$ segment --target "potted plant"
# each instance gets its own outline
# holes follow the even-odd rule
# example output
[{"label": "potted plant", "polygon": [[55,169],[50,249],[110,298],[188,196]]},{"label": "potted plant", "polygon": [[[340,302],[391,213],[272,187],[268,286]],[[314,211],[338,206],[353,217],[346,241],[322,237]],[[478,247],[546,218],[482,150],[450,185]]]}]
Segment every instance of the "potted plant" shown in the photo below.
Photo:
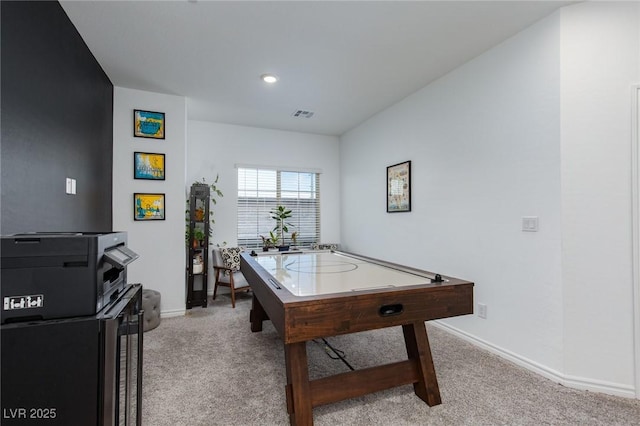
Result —
[{"label": "potted plant", "polygon": [[276,248],[279,240],[278,236],[273,233],[273,231],[270,231],[270,233],[269,237],[265,237],[261,235],[260,236],[263,242],[263,251],[268,251],[272,248]]},{"label": "potted plant", "polygon": [[263,248],[263,252],[267,252],[270,246],[270,239],[269,239],[262,235],[260,235],[260,236],[262,240]]},{"label": "potted plant", "polygon": [[205,235],[202,229],[197,228],[194,230],[193,241],[194,247],[197,247],[197,243],[201,247],[204,245]]},{"label": "potted plant", "polygon": [[190,233],[187,226],[185,233],[185,239],[187,243],[192,245],[193,248],[203,247],[204,243],[205,235],[202,229],[196,228]]},{"label": "potted plant", "polygon": [[204,218],[204,208],[200,206],[199,206],[195,209],[194,213],[194,217],[196,221],[202,221]]},{"label": "potted plant", "polygon": [[271,215],[271,218],[275,220],[276,224],[272,231],[276,231],[278,239],[282,241],[282,245],[277,247],[282,251],[286,251],[290,248],[284,244],[284,233],[289,231],[289,227],[293,225],[285,220],[289,219],[292,215],[292,211],[281,205],[279,205],[270,211]]}]

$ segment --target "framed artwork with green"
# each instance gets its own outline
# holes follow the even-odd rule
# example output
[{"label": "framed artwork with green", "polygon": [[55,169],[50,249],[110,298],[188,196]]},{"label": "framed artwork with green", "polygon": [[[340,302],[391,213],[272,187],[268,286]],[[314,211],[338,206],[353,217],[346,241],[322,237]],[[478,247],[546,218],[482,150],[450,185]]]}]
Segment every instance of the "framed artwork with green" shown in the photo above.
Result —
[{"label": "framed artwork with green", "polygon": [[159,139],[165,139],[165,113],[161,112],[134,110],[134,132],[133,136],[137,137]]},{"label": "framed artwork with green", "polygon": [[133,193],[134,203],[134,220],[138,221],[159,220],[165,220],[165,193]]}]

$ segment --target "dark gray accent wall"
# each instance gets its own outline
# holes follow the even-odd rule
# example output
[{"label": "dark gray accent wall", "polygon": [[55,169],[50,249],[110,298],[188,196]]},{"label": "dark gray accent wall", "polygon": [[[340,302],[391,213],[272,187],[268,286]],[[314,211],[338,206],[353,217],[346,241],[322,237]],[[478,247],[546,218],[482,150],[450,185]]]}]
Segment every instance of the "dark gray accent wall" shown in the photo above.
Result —
[{"label": "dark gray accent wall", "polygon": [[[1,23],[1,123],[1,216],[0,231],[3,235],[22,232],[93,231],[112,231],[112,184],[113,86],[58,2],[54,1],[2,1],[0,5]],[[77,195],[66,195],[66,177],[77,179]]]}]

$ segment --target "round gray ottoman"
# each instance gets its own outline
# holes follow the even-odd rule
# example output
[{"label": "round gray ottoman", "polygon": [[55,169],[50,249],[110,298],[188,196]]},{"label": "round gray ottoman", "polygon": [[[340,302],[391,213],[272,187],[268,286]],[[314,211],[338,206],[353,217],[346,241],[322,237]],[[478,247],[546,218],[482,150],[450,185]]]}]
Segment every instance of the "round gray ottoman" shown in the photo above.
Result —
[{"label": "round gray ottoman", "polygon": [[149,289],[143,289],[142,294],[142,309],[144,310],[143,329],[145,332],[153,329],[159,325],[161,320],[160,315],[160,310],[161,294],[157,291]]}]

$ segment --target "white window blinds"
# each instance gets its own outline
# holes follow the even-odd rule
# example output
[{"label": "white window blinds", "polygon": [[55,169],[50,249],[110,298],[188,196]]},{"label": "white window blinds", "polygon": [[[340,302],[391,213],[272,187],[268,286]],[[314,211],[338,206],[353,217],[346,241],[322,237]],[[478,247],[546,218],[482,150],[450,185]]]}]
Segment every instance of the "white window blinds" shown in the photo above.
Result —
[{"label": "white window blinds", "polygon": [[297,232],[297,246],[306,246],[319,241],[320,229],[320,204],[319,173],[238,167],[238,224],[237,235],[238,245],[249,248],[262,247],[261,235],[267,237],[276,224],[275,220],[271,218],[270,211],[280,204],[292,211],[292,216],[286,221],[294,226],[289,226],[289,232],[285,234],[285,241],[279,243],[286,245],[292,244],[291,237],[292,232]]}]

